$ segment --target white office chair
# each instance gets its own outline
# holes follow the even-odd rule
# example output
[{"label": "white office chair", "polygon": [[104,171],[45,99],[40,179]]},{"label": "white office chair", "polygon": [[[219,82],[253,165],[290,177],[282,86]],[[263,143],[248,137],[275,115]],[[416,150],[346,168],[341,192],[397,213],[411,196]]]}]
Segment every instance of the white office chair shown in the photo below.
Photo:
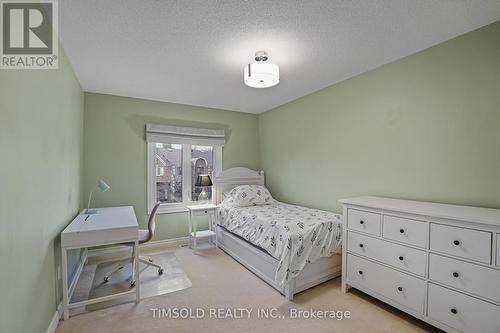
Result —
[{"label": "white office chair", "polygon": [[[157,203],[154,207],[150,215],[148,223],[148,229],[139,229],[138,234],[139,244],[145,243],[149,241],[153,238],[155,230],[156,225],[155,220],[157,210],[161,203]],[[158,271],[158,275],[162,275],[164,271],[161,266],[153,262],[153,260],[151,257],[143,256],[139,256],[139,261],[149,266],[157,267]],[[104,276],[104,283],[108,282],[111,275],[124,268],[127,262],[121,262],[111,271]],[[132,262],[132,281],[130,282],[130,286],[133,287],[135,286],[136,282],[133,278],[135,275],[135,258]],[[131,246],[131,243],[127,243],[123,245]]]}]

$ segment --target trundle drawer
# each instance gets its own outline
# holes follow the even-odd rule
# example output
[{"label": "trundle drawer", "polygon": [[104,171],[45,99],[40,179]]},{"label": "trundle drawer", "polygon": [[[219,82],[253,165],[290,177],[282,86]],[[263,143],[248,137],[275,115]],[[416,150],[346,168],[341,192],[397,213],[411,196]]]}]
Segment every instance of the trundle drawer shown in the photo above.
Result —
[{"label": "trundle drawer", "polygon": [[381,227],[381,215],[377,213],[362,211],[354,209],[348,209],[348,228],[351,229],[379,236]]},{"label": "trundle drawer", "polygon": [[405,243],[424,248],[427,248],[427,240],[429,231],[427,222],[392,216],[388,215],[384,215],[383,220],[383,237],[389,239]]},{"label": "trundle drawer", "polygon": [[430,249],[436,251],[489,264],[491,263],[491,247],[492,235],[490,232],[480,231],[458,227],[435,224],[431,224],[431,234]]},{"label": "trundle drawer", "polygon": [[430,273],[429,278],[434,281],[439,282],[452,287],[495,301],[500,302],[500,271],[495,269],[482,266],[444,257],[436,254],[431,254],[430,259]]},{"label": "trundle drawer", "polygon": [[377,260],[400,269],[422,276],[425,276],[426,272],[426,260],[427,256],[426,252],[382,240],[359,234],[353,232],[349,232],[347,241],[348,251]]},{"label": "trundle drawer", "polygon": [[388,298],[402,305],[419,313],[423,313],[424,305],[425,285],[424,281],[406,274],[394,270],[350,254],[347,255],[347,281],[355,286],[358,285]]},{"label": "trundle drawer", "polygon": [[490,303],[482,301],[473,297],[459,293],[437,285],[429,284],[428,314],[430,318],[460,331],[468,333],[496,333],[500,332],[500,307]]}]

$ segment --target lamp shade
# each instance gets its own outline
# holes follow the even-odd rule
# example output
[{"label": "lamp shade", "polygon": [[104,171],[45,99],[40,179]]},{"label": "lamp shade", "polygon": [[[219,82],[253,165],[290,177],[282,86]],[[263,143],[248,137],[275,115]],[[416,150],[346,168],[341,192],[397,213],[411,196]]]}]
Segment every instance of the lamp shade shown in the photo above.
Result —
[{"label": "lamp shade", "polygon": [[102,180],[98,180],[97,182],[97,186],[101,192],[105,192],[109,190],[110,188],[108,184],[107,184]]},{"label": "lamp shade", "polygon": [[244,67],[244,83],[248,86],[255,88],[266,88],[274,86],[279,83],[279,68],[277,65],[267,62],[255,62],[248,65]]},{"label": "lamp shade", "polygon": [[198,175],[195,185],[196,186],[200,186],[204,187],[207,186],[211,186],[213,185],[210,177],[207,173],[206,175]]}]

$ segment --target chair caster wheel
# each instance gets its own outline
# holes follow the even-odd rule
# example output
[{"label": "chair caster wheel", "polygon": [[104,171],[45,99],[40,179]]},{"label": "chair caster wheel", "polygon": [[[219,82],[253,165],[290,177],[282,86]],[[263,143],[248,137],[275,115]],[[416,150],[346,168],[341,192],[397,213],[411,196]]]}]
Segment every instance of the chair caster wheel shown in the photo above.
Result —
[{"label": "chair caster wheel", "polygon": [[109,277],[107,276],[105,276],[103,280],[104,282],[105,283],[109,281]]},{"label": "chair caster wheel", "polygon": [[163,268],[159,268],[161,269],[158,269],[158,274],[161,275],[165,272],[164,271]]},{"label": "chair caster wheel", "polygon": [[136,286],[136,281],[131,281],[130,284],[131,289],[132,288]]}]

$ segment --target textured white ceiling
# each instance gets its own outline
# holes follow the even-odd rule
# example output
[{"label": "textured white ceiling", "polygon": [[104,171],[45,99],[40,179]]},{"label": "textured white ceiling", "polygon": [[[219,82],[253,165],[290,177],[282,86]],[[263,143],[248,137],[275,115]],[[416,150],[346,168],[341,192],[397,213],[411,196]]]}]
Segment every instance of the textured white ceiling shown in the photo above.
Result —
[{"label": "textured white ceiling", "polygon": [[[61,40],[84,90],[88,91],[256,113],[260,113],[345,79],[416,52],[500,19],[500,0],[369,0],[245,1],[229,0],[221,1],[199,0],[170,1],[108,0],[59,0]],[[270,61],[280,66],[281,81],[279,85],[268,89],[253,89],[243,84],[243,68],[257,50],[266,50],[270,56]]]}]

